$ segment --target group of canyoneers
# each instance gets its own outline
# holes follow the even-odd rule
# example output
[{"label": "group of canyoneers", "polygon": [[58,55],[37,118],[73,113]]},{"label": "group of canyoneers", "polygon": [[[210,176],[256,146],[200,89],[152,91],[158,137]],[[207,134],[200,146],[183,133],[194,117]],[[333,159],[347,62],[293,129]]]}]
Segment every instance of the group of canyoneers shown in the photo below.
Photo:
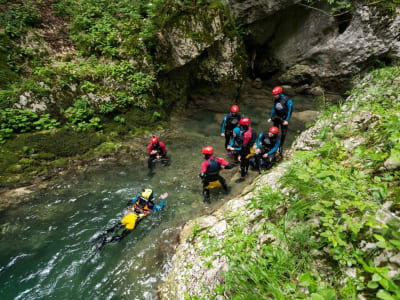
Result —
[{"label": "group of canyoneers", "polygon": [[[201,166],[200,175],[203,185],[203,190],[204,202],[210,203],[210,189],[222,185],[223,190],[228,193],[229,189],[224,178],[220,174],[221,169],[230,169],[234,167],[239,163],[240,167],[241,177],[235,181],[237,183],[242,182],[247,174],[250,165],[261,173],[264,170],[271,168],[275,161],[277,153],[282,154],[285,139],[292,111],[293,102],[289,97],[283,94],[282,87],[278,86],[272,89],[274,100],[273,106],[267,122],[273,122],[273,126],[264,132],[257,136],[256,132],[251,126],[251,122],[250,118],[241,116],[238,105],[232,105],[229,113],[224,117],[221,128],[221,136],[225,137],[225,147],[229,155],[233,157],[235,163],[230,163],[222,158],[213,156],[214,152],[213,147],[209,146],[202,147],[202,153],[205,159]],[[167,193],[160,196],[161,200],[161,205],[156,205],[153,201],[153,191],[147,188],[140,196],[133,199],[129,202],[130,212],[115,226],[107,230],[103,236],[101,246],[105,243],[118,241],[133,229],[139,220],[153,210],[159,210],[163,208]],[[168,165],[167,151],[163,142],[159,140],[157,136],[152,136],[148,148],[149,158],[147,164],[151,175],[154,164],[159,161],[164,165]],[[111,237],[105,236],[110,232],[115,234]]]}]

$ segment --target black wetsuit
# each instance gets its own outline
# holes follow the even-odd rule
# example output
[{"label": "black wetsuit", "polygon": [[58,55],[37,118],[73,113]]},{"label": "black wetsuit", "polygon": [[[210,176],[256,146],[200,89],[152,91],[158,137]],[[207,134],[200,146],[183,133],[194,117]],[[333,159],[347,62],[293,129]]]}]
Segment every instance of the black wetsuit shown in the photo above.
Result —
[{"label": "black wetsuit", "polygon": [[238,113],[234,115],[233,116],[232,112],[229,112],[229,114],[225,116],[224,120],[223,120],[221,128],[221,132],[225,134],[225,150],[229,144],[233,134],[232,132],[235,127],[237,127],[241,118],[241,115]]}]

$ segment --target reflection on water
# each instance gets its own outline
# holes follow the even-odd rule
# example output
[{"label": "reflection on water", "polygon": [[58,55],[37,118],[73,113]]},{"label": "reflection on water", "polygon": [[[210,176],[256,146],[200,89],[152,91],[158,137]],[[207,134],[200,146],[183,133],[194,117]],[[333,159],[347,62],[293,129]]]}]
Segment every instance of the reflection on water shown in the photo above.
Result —
[{"label": "reflection on water", "polygon": [[[218,207],[226,200],[227,196],[217,189],[211,193],[212,207],[206,207],[202,201],[202,186],[198,176],[202,159],[200,152],[202,147],[207,144],[214,146],[217,155],[226,158],[225,152],[223,148],[224,138],[220,137],[220,124],[224,111],[219,114],[197,110],[174,124],[177,134],[166,140],[160,137],[166,144],[171,161],[171,165],[167,167],[156,165],[154,177],[147,177],[146,161],[139,161],[126,165],[107,166],[68,178],[63,178],[62,182],[34,196],[31,203],[3,213],[0,223],[0,299],[154,299],[156,295],[156,287],[165,278],[177,241],[177,235],[184,222]],[[164,210],[150,215],[140,223],[136,229],[120,242],[115,244],[108,244],[99,252],[94,251],[90,240],[101,231],[119,221],[123,215],[128,201],[139,194],[141,190],[149,187],[153,189],[158,203],[158,196],[165,192],[169,193]],[[242,106],[241,110],[245,115],[251,117],[253,125],[259,132],[267,128],[267,111],[262,107]],[[245,184],[233,185],[232,176],[237,176],[239,168],[224,171],[223,175],[233,188],[231,195],[238,194]],[[287,143],[291,142],[297,130],[304,128],[305,121],[294,118],[289,127]],[[308,110],[312,107],[310,98],[299,98],[302,105],[297,105],[294,98],[296,111]]]}]

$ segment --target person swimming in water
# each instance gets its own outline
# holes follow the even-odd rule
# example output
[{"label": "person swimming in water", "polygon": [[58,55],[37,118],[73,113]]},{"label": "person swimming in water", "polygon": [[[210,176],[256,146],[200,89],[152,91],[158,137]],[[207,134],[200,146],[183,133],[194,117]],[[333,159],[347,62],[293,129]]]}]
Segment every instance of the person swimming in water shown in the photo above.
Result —
[{"label": "person swimming in water", "polygon": [[145,217],[152,211],[157,211],[161,210],[164,206],[165,200],[168,196],[168,193],[165,193],[160,196],[161,200],[160,206],[154,203],[154,197],[152,189],[145,189],[140,196],[133,198],[128,204],[128,213],[122,218],[120,222],[112,227],[107,229],[101,234],[92,242],[100,241],[98,245],[98,249],[101,249],[105,244],[114,242],[118,242],[134,230],[137,224]]}]

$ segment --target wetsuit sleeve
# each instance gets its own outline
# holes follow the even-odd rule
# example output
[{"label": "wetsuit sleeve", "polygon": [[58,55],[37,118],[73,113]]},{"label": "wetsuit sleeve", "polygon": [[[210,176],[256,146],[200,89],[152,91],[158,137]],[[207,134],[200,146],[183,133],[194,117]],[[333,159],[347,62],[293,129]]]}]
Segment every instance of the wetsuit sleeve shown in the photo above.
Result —
[{"label": "wetsuit sleeve", "polygon": [[263,134],[261,133],[258,138],[257,143],[257,148],[260,148],[261,141]]},{"label": "wetsuit sleeve", "polygon": [[288,113],[287,116],[286,121],[289,121],[291,117],[292,109],[293,104],[292,99],[289,99],[287,102],[288,109]]},{"label": "wetsuit sleeve", "polygon": [[235,140],[235,136],[233,136],[230,142],[229,146],[233,147],[233,145]]},{"label": "wetsuit sleeve", "polygon": [[168,153],[167,152],[166,148],[163,142],[159,142],[161,148],[164,154]]},{"label": "wetsuit sleeve", "polygon": [[276,143],[272,149],[268,152],[268,155],[270,155],[276,152],[280,145],[280,139],[278,139]]},{"label": "wetsuit sleeve", "polygon": [[201,173],[205,173],[206,172],[209,165],[208,161],[204,161],[202,164],[201,169]]},{"label": "wetsuit sleeve", "polygon": [[151,153],[152,149],[151,151],[152,147],[152,144],[150,143],[148,147],[148,153],[151,154]]},{"label": "wetsuit sleeve", "polygon": [[274,101],[271,113],[269,117],[271,120],[275,114],[275,101]]},{"label": "wetsuit sleeve", "polygon": [[221,133],[224,133],[225,131],[225,127],[226,121],[228,117],[227,115],[226,115],[223,120],[221,128]]},{"label": "wetsuit sleeve", "polygon": [[229,163],[225,160],[221,158],[217,157],[216,159],[218,162],[220,164],[224,166],[227,166]]},{"label": "wetsuit sleeve", "polygon": [[153,209],[154,211],[158,211],[162,209],[163,208],[165,203],[165,199],[161,199],[161,201],[160,205],[154,204]]}]

